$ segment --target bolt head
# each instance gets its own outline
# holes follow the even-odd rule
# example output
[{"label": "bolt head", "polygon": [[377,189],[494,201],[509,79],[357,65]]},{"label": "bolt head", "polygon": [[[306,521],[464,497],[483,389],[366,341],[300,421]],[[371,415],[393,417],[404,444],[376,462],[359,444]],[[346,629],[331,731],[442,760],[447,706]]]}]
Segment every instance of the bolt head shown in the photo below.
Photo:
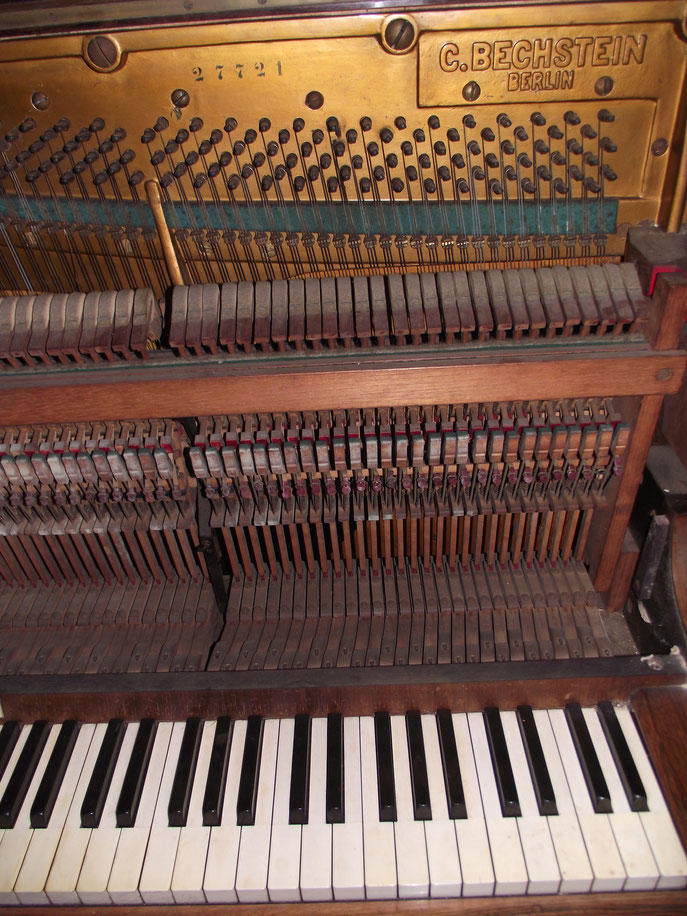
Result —
[{"label": "bolt head", "polygon": [[174,107],[179,108],[184,108],[188,106],[190,102],[190,97],[188,92],[183,89],[175,89],[171,95],[171,101]]},{"label": "bolt head", "polygon": [[481,87],[475,80],[471,80],[464,87],[462,93],[465,100],[469,102],[472,102],[477,100],[481,94]]},{"label": "bolt head", "polygon": [[31,103],[36,110],[43,111],[49,107],[50,103],[49,97],[43,91],[35,91],[31,97]]},{"label": "bolt head", "polygon": [[598,79],[595,84],[595,90],[596,94],[602,97],[610,94],[614,87],[614,80],[609,76],[603,76]]},{"label": "bolt head", "polygon": [[668,149],[669,146],[668,141],[664,138],[659,138],[652,143],[651,149],[652,155],[658,157],[664,155]]},{"label": "bolt head", "polygon": [[324,97],[319,91],[311,91],[306,95],[305,102],[306,106],[312,110],[319,110],[324,105]]},{"label": "bolt head", "polygon": [[402,52],[408,50],[415,40],[415,28],[412,22],[406,18],[402,17],[395,17],[388,21],[384,28],[383,37],[386,46],[393,51],[398,52]]},{"label": "bolt head", "polygon": [[101,70],[105,70],[113,68],[117,64],[119,57],[119,51],[117,46],[113,40],[105,35],[98,35],[91,38],[86,45],[86,57],[88,62],[94,67]]}]

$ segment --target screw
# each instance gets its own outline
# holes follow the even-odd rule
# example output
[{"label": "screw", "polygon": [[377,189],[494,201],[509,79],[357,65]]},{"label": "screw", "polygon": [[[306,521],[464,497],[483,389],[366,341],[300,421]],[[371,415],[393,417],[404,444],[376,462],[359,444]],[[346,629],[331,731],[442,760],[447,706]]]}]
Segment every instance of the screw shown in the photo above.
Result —
[{"label": "screw", "polygon": [[102,35],[98,35],[89,40],[86,49],[86,54],[90,63],[94,66],[103,70],[112,68],[116,65],[118,58],[118,49],[116,44],[109,37]]},{"label": "screw", "polygon": [[190,101],[189,93],[185,90],[181,89],[175,89],[171,95],[171,99],[172,105],[176,108],[184,108],[188,106]]},{"label": "screw", "polygon": [[464,86],[462,94],[465,100],[471,102],[475,101],[481,96],[481,89],[478,83],[474,80],[469,82]]},{"label": "screw", "polygon": [[651,151],[654,156],[660,156],[664,155],[667,150],[669,145],[667,140],[664,138],[659,138],[653,142],[651,147]]},{"label": "screw", "polygon": [[657,380],[662,382],[669,380],[672,376],[672,370],[666,368],[662,368],[657,371],[656,376]]},{"label": "screw", "polygon": [[50,101],[47,95],[41,91],[35,91],[31,97],[31,102],[34,108],[40,111],[46,110],[50,106]]},{"label": "screw", "polygon": [[386,26],[384,33],[384,40],[387,46],[396,51],[405,51],[411,46],[415,38],[415,29],[412,22],[407,19],[399,17],[391,20]]},{"label": "screw", "polygon": [[610,94],[614,87],[614,80],[609,76],[603,76],[598,79],[595,84],[595,91],[598,96],[606,96]]},{"label": "screw", "polygon": [[306,106],[312,110],[318,110],[324,105],[324,97],[319,91],[311,91],[306,95],[305,102]]}]

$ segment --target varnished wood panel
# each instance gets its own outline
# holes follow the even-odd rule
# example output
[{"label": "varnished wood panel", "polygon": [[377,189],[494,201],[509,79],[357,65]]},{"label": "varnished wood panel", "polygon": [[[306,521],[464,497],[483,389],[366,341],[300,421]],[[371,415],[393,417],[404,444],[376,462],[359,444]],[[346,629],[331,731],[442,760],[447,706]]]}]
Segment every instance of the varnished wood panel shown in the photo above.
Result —
[{"label": "varnished wood panel", "polygon": [[560,706],[571,700],[590,705],[602,699],[627,700],[633,691],[650,684],[681,683],[685,677],[678,660],[666,656],[662,671],[655,671],[638,658],[450,665],[265,672],[228,672],[169,675],[70,676],[59,678],[18,678],[12,693],[5,690],[9,678],[0,687],[4,716],[30,722],[43,717],[56,722],[72,716],[82,721],[104,721],[114,716],[136,721],[144,716],[179,719],[194,715],[211,718],[225,713],[240,718],[256,713],[271,717],[290,717],[302,712],[320,716],[335,711],[350,715],[371,714],[380,709],[399,714],[412,708],[431,713],[444,706],[456,711],[478,711],[491,704],[510,710],[525,702],[537,708]]},{"label": "varnished wood panel", "polygon": [[687,768],[684,763],[687,758],[687,686],[673,686],[669,687],[643,689],[632,697],[632,706],[669,808],[683,844],[687,847]]},{"label": "varnished wood panel", "polygon": [[628,452],[624,461],[623,472],[614,505],[611,519],[600,546],[601,552],[597,561],[595,551],[590,566],[590,574],[597,592],[605,592],[611,587],[623,541],[638,489],[643,475],[649,448],[651,444],[663,401],[662,396],[648,395],[642,399],[633,430]]},{"label": "varnished wood panel", "polygon": [[685,353],[638,351],[607,345],[581,357],[572,346],[537,356],[523,349],[433,358],[410,356],[402,359],[390,350],[387,356],[373,359],[310,356],[287,360],[277,366],[261,359],[214,365],[210,360],[141,369],[130,366],[83,371],[10,374],[0,378],[0,425],[52,423],[166,416],[200,416],[229,413],[349,408],[500,400],[674,393],[679,389],[687,361]]}]

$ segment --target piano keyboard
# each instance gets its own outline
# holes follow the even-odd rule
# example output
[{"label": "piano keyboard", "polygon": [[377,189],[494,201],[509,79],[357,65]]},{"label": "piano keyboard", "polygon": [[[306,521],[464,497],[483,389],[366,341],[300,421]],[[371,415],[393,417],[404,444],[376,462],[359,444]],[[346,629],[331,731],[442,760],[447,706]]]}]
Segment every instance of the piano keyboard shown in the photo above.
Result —
[{"label": "piano keyboard", "polygon": [[1,905],[275,902],[543,894],[675,888],[687,885],[687,860],[629,708],[602,702],[595,710],[570,703],[565,709],[501,711],[491,706],[482,713],[378,714],[374,716],[278,719],[155,721],[63,724],[5,722],[0,732],[0,901]]}]

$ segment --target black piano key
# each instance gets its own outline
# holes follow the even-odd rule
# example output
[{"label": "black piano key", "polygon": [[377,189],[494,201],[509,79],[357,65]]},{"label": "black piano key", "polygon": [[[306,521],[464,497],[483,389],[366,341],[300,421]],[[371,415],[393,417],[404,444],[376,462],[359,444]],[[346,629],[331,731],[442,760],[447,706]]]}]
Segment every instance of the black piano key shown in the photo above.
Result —
[{"label": "black piano key", "polygon": [[189,717],[186,722],[168,806],[168,822],[170,827],[183,827],[186,823],[201,740],[203,724],[202,720],[196,717]]},{"label": "black piano key", "polygon": [[387,712],[375,712],[374,719],[379,805],[379,817],[381,822],[395,822],[397,818],[395,788],[390,717]]},{"label": "black piano key", "polygon": [[595,813],[612,813],[612,806],[609,791],[588,730],[581,707],[576,703],[568,703],[565,708],[565,715]]},{"label": "black piano key", "polygon": [[79,724],[73,720],[67,720],[62,725],[31,807],[30,814],[30,823],[33,828],[47,828],[67,768],[79,733]]},{"label": "black piano key", "polygon": [[255,812],[257,800],[263,731],[263,720],[261,716],[253,715],[248,718],[237,800],[237,826],[253,826],[255,821]]},{"label": "black piano key", "polygon": [[326,823],[345,823],[344,783],[343,728],[343,717],[338,713],[330,713],[327,718],[327,757],[326,780]]},{"label": "black piano key", "polygon": [[0,828],[13,828],[25,798],[39,762],[48,737],[50,726],[46,720],[39,720],[33,724],[27,739],[23,747],[0,802]]},{"label": "black piano key", "polygon": [[532,709],[530,706],[518,706],[517,711],[517,717],[539,812],[543,816],[550,816],[558,814],[555,795],[540,741]]},{"label": "black piano key", "polygon": [[81,826],[85,828],[95,828],[99,825],[105,803],[125,732],[125,723],[120,719],[111,719],[108,724],[84,798],[81,809]]},{"label": "black piano key", "polygon": [[492,706],[485,709],[483,714],[495,778],[502,811],[504,817],[517,817],[521,815],[519,800],[498,708]]},{"label": "black piano key", "polygon": [[203,802],[203,825],[208,826],[219,826],[221,822],[232,736],[232,720],[230,716],[218,717],[212,748]]},{"label": "black piano key", "polygon": [[289,824],[308,824],[308,817],[309,777],[310,769],[310,736],[311,732],[310,717],[304,713],[295,716],[289,803]]},{"label": "black piano key", "polygon": [[140,722],[123,782],[116,808],[116,820],[117,826],[124,828],[134,827],[153,747],[157,729],[157,722],[151,718],[145,718]]},{"label": "black piano key", "polygon": [[622,784],[632,811],[649,811],[648,802],[645,789],[638,772],[623,731],[618,720],[612,703],[608,701],[603,701],[598,704],[597,711]]},{"label": "black piano key", "polygon": [[3,725],[0,731],[0,777],[1,779],[13,752],[21,732],[21,727],[17,721],[6,721]]},{"label": "black piano key", "polygon": [[436,714],[438,734],[441,754],[449,817],[453,819],[462,819],[467,818],[467,811],[461,777],[451,711],[447,709],[439,709]]},{"label": "black piano key", "polygon": [[414,710],[406,712],[406,725],[414,815],[414,820],[431,820],[432,816],[421,718],[419,711]]}]

